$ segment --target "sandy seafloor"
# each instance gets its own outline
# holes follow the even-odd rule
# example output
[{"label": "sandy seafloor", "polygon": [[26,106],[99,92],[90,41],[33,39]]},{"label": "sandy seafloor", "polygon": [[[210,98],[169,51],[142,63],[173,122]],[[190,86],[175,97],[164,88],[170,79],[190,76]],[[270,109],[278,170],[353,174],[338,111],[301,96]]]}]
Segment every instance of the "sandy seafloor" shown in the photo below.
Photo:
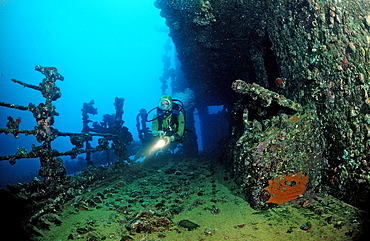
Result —
[{"label": "sandy seafloor", "polygon": [[[265,241],[292,240],[336,240],[340,241],[353,240],[359,233],[359,229],[361,225],[360,212],[355,208],[329,196],[321,196],[307,202],[302,207],[295,202],[279,205],[273,205],[268,210],[260,211],[252,209],[240,193],[240,188],[227,176],[231,175],[220,168],[208,163],[199,163],[199,160],[179,160],[173,159],[167,162],[141,165],[139,175],[124,176],[119,180],[101,185],[97,188],[92,188],[86,193],[65,204],[62,212],[57,214],[62,223],[58,225],[52,224],[49,231],[44,231],[44,236],[39,240],[121,240],[126,235],[135,240],[181,240],[185,241],[206,240],[261,240]],[[169,222],[166,227],[154,227],[150,233],[146,232],[137,233],[133,230],[128,231],[126,225],[141,212],[149,213],[147,220],[157,220],[162,217],[168,217]],[[196,229],[190,231],[178,225],[181,220],[188,220],[198,225]],[[308,222],[313,226],[308,230],[303,230],[299,227]]]}]

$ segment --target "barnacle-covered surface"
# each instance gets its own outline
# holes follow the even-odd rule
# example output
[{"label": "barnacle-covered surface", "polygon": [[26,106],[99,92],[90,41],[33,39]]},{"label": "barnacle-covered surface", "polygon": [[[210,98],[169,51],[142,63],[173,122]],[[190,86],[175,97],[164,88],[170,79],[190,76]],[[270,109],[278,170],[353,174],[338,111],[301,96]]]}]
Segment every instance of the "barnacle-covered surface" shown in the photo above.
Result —
[{"label": "barnacle-covered surface", "polygon": [[[231,86],[233,90],[246,96],[235,105],[233,112],[242,112],[243,126],[243,133],[237,141],[232,153],[234,157],[233,168],[236,182],[244,187],[246,196],[253,207],[259,209],[267,206],[269,202],[281,204],[296,198],[300,195],[305,193],[307,187],[308,192],[321,190],[322,175],[327,162],[323,156],[324,138],[320,131],[320,127],[315,110],[303,110],[301,105],[280,94],[270,91],[255,83],[249,84],[241,80],[235,80]],[[301,173],[309,182],[307,186],[307,180],[302,186],[300,179]],[[287,177],[296,177],[297,179],[288,180]],[[268,179],[270,186],[266,188]]]},{"label": "barnacle-covered surface", "polygon": [[[251,128],[238,127],[234,124],[233,132],[236,143],[227,146],[234,146],[234,153],[229,155],[230,165],[233,161],[236,178],[244,185],[246,194],[253,196],[252,200],[262,200],[262,195],[253,197],[255,193],[261,192],[267,184],[267,179],[273,178],[275,174],[286,174],[292,168],[310,176],[309,184],[319,190],[325,190],[342,200],[367,209],[366,201],[369,197],[370,180],[369,155],[370,131],[369,98],[368,91],[369,87],[370,35],[370,2],[360,0],[347,1],[305,0],[231,0],[227,1],[209,0],[182,1],[178,0],[156,0],[155,5],[161,9],[161,13],[170,29],[170,35],[176,45],[185,75],[193,89],[198,89],[195,94],[201,105],[209,105],[222,104],[230,106],[238,98],[229,87],[233,80],[242,79],[248,83],[255,83],[279,94],[303,106],[306,111],[296,115],[292,112],[285,117],[276,111],[256,105],[254,109],[256,113],[244,118],[245,113],[239,114],[239,123],[250,122]],[[263,161],[263,166],[259,173],[255,174],[255,166],[249,166]],[[252,152],[253,148],[262,148],[265,156],[258,156]],[[320,164],[307,173],[307,165]],[[263,206],[265,202],[256,202],[256,207]],[[278,143],[272,145],[269,140]],[[240,136],[248,137],[241,140]],[[279,136],[284,136],[283,142]]]},{"label": "barnacle-covered surface", "polygon": [[234,149],[234,169],[236,181],[245,188],[246,195],[254,208],[263,208],[269,198],[269,194],[264,189],[267,185],[267,181],[274,178],[282,177],[290,173],[295,173],[302,172],[309,176],[308,190],[316,189],[316,192],[320,190],[322,182],[324,168],[327,168],[327,161],[324,157],[323,152],[324,139],[320,129],[315,111],[311,110],[306,112],[300,112],[293,115],[281,114],[262,121],[255,120],[245,123],[245,132],[239,139]]}]

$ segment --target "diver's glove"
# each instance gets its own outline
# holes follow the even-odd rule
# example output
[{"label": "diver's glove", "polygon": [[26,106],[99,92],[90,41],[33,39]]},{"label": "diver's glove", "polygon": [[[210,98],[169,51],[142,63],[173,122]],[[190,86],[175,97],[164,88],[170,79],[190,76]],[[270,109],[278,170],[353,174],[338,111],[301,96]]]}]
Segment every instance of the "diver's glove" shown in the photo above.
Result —
[{"label": "diver's glove", "polygon": [[161,137],[165,135],[165,132],[161,130],[159,131],[152,131],[152,135],[155,136],[157,136]]},{"label": "diver's glove", "polygon": [[170,144],[172,142],[176,139],[175,138],[174,136],[166,136],[162,137],[166,140],[166,145]]}]

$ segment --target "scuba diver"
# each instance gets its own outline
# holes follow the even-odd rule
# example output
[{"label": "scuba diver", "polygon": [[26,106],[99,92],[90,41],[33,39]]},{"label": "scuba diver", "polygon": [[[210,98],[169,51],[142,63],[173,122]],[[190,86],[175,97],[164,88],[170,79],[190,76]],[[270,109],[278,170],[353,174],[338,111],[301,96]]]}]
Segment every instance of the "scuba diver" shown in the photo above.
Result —
[{"label": "scuba diver", "polygon": [[[181,101],[178,100],[173,100],[171,96],[167,95],[163,95],[160,99],[157,107],[152,110],[157,109],[157,113],[155,113],[152,120],[152,136],[160,138],[156,145],[156,148],[161,148],[170,144],[175,141],[176,142],[181,142],[184,136],[185,126],[185,115],[183,106]],[[179,101],[181,104],[174,103],[174,101]]]}]

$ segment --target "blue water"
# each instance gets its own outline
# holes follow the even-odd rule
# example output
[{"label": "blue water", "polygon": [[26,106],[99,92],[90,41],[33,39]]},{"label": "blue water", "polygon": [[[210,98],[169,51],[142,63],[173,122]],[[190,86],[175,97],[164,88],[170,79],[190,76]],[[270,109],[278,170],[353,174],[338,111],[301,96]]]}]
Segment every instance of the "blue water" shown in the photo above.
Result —
[{"label": "blue water", "polygon": [[[115,110],[113,104],[115,97],[125,98],[124,115],[125,124],[136,139],[135,118],[141,108],[151,109],[156,105],[161,92],[159,78],[162,74],[163,64],[161,60],[164,50],[163,46],[169,38],[165,19],[160,17],[159,12],[150,0],[65,0],[61,1],[49,0],[1,0],[0,7],[0,101],[27,106],[31,102],[36,105],[45,101],[40,92],[23,87],[10,81],[13,78],[37,86],[45,76],[33,69],[36,65],[56,67],[65,79],[56,83],[61,90],[63,96],[54,103],[59,114],[55,119],[54,128],[67,132],[80,132],[82,128],[81,111],[83,103],[94,100],[99,115],[90,119],[101,122],[103,114],[113,114]],[[13,167],[6,161],[0,161],[0,185],[19,181],[23,181],[21,177],[37,172],[39,165],[39,159],[19,160]],[[15,154],[18,146],[24,146],[29,152],[32,143],[39,145],[33,136],[26,137],[21,134],[17,140],[11,135],[0,134],[0,155]],[[0,128],[6,128],[7,116],[22,117],[21,129],[33,129],[36,123],[30,112],[16,110],[0,107]],[[68,138],[59,137],[52,147],[62,151],[72,148]],[[172,60],[176,54],[171,53]]]}]

